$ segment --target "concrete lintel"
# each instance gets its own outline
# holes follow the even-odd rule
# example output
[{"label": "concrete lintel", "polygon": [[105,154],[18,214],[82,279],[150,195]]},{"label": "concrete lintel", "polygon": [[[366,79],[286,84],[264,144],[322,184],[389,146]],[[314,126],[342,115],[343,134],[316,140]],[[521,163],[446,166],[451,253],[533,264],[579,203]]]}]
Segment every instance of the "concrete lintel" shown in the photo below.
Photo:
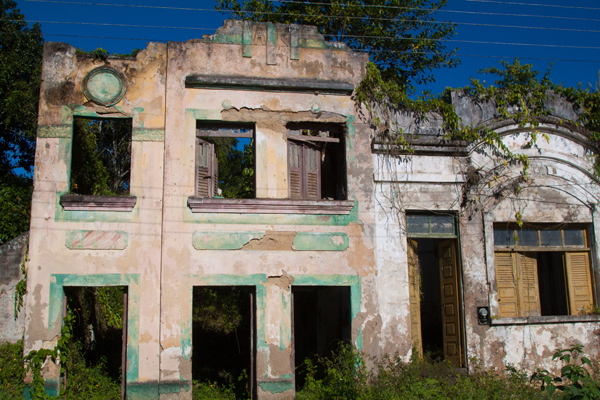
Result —
[{"label": "concrete lintel", "polygon": [[319,80],[286,79],[231,76],[225,76],[191,75],[186,77],[185,85],[189,88],[204,88],[234,90],[270,91],[283,92],[292,92],[309,93],[318,92],[324,94],[351,95],[354,89],[354,84],[346,82]]}]

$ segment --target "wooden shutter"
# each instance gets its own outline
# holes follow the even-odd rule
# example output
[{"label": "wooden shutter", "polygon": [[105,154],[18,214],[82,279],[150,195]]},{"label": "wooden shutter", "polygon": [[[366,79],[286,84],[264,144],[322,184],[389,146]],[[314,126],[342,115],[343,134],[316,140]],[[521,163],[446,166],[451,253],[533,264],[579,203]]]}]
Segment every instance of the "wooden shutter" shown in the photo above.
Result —
[{"label": "wooden shutter", "polygon": [[214,189],[214,177],[213,175],[214,171],[213,167],[214,161],[214,145],[211,143],[196,137],[196,197],[213,197]]},{"label": "wooden shutter", "polygon": [[315,147],[308,145],[303,145],[305,163],[304,164],[304,168],[306,187],[306,199],[316,200],[321,198],[320,175],[320,166],[321,162],[320,157],[320,151]]},{"label": "wooden shutter", "polygon": [[566,268],[569,294],[570,315],[580,314],[584,310],[589,310],[593,304],[593,294],[592,290],[589,257],[589,253],[585,252],[567,252],[565,255],[565,264]]},{"label": "wooden shutter", "polygon": [[536,253],[515,253],[518,261],[519,275],[518,287],[519,289],[519,294],[520,316],[540,316],[541,314],[539,300],[539,289],[537,271],[537,257]]},{"label": "wooden shutter", "polygon": [[418,357],[423,358],[423,351],[421,329],[421,317],[420,296],[421,298],[420,282],[421,276],[419,268],[418,251],[417,242],[414,240],[408,239],[408,262],[409,284],[410,315],[411,325],[411,331],[412,347]]},{"label": "wooden shutter", "polygon": [[496,280],[498,297],[499,317],[518,317],[518,312],[517,272],[514,253],[502,252],[495,252],[495,258]]},{"label": "wooden shutter", "polygon": [[439,242],[438,247],[440,274],[443,332],[444,359],[456,367],[463,367],[462,347],[461,317],[456,249],[456,243],[453,239]]},{"label": "wooden shutter", "polygon": [[302,188],[302,166],[303,162],[302,151],[302,147],[296,143],[288,140],[288,176],[289,198],[294,199],[303,199]]}]

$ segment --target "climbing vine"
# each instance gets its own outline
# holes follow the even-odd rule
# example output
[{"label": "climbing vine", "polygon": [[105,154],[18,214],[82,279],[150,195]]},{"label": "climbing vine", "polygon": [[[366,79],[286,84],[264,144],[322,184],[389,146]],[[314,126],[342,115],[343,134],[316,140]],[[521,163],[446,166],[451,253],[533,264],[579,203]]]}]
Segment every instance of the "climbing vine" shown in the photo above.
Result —
[{"label": "climbing vine", "polygon": [[[377,132],[375,139],[382,144],[381,150],[388,155],[397,155],[399,149],[406,153],[412,152],[409,138],[398,124],[394,122],[399,114],[411,114],[415,125],[438,115],[442,121],[443,138],[452,141],[463,141],[485,147],[488,154],[497,158],[497,166],[490,171],[484,172],[466,164],[464,171],[465,179],[462,202],[463,207],[473,206],[476,211],[484,190],[493,189],[492,196],[517,196],[521,190],[521,184],[528,179],[529,160],[526,155],[512,152],[497,132],[484,123],[474,126],[463,124],[451,102],[452,91],[462,93],[478,104],[492,104],[495,109],[495,120],[512,120],[529,134],[529,146],[534,146],[541,137],[537,129],[541,121],[547,121],[552,111],[546,107],[549,97],[561,97],[572,103],[579,116],[575,124],[587,130],[593,149],[595,177],[600,177],[600,160],[598,148],[600,141],[600,96],[598,88],[568,88],[552,83],[550,76],[550,68],[542,75],[529,64],[521,64],[517,59],[511,63],[501,61],[500,66],[483,69],[480,73],[497,77],[492,85],[472,78],[469,86],[457,90],[449,89],[437,97],[427,92],[415,99],[411,98],[405,90],[394,82],[385,80],[374,64],[368,64],[366,76],[357,89],[356,100],[368,110],[372,125]],[[521,165],[520,176],[504,176],[512,165]],[[522,223],[522,211],[517,208],[514,213],[518,223]],[[549,140],[547,136],[542,135],[543,139]],[[553,121],[556,125],[562,122]],[[488,192],[485,197],[491,197]]]},{"label": "climbing vine", "polygon": [[20,311],[24,304],[25,296],[27,292],[26,290],[27,276],[26,263],[28,251],[23,258],[20,266],[21,272],[22,277],[16,285],[15,287],[14,308],[14,319],[16,320]]}]

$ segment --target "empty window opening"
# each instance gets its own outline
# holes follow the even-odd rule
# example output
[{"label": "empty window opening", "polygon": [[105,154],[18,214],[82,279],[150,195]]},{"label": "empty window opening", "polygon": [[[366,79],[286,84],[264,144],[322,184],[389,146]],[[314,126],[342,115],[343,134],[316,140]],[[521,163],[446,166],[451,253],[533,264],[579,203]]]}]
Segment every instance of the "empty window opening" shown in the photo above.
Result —
[{"label": "empty window opening", "polygon": [[292,290],[293,300],[293,335],[295,378],[296,390],[301,389],[305,382],[306,374],[304,360],[309,359],[316,361],[317,357],[330,357],[339,347],[342,343],[351,344],[350,287],[340,286],[293,286]]},{"label": "empty window opening", "polygon": [[72,324],[72,337],[69,343],[69,368],[63,381],[70,393],[77,393],[76,380],[82,376],[96,377],[100,375],[107,377],[101,382],[86,382],[86,385],[98,385],[97,391],[99,395],[105,394],[105,398],[113,398],[121,393],[121,399],[125,398],[126,369],[127,305],[127,286],[111,286],[109,287],[65,287],[66,307],[74,317]]},{"label": "empty window opening", "polygon": [[288,175],[289,195],[290,199],[325,200],[347,200],[345,150],[343,128],[340,124],[291,123],[287,125],[288,153]]},{"label": "empty window opening", "polygon": [[494,231],[496,279],[498,299],[499,317],[555,316],[576,315],[589,312],[594,304],[592,278],[590,263],[590,250],[585,227],[569,226],[559,228],[547,225],[527,225],[519,227],[508,224],[495,224]]},{"label": "empty window opening", "polygon": [[244,124],[231,124],[213,123],[209,124],[198,122],[196,136],[196,196],[207,198],[255,198],[255,167],[254,144],[254,129],[252,125]]},{"label": "empty window opening", "polygon": [[129,195],[130,184],[132,122],[131,118],[107,119],[96,119],[75,117],[73,125],[72,155],[71,164],[70,192],[75,194],[88,195]]},{"label": "empty window opening", "polygon": [[255,378],[255,329],[255,288],[247,286],[202,286],[193,288],[192,379],[201,383],[215,383],[225,386],[234,386],[236,398],[248,399],[256,397]]}]

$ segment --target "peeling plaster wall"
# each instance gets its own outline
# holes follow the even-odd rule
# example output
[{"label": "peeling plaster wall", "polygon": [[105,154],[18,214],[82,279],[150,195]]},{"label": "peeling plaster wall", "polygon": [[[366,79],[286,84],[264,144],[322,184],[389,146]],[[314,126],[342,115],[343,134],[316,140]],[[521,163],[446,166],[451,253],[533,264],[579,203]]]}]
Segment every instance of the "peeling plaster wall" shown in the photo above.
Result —
[{"label": "peeling plaster wall", "polygon": [[[34,176],[30,242],[30,256],[28,262],[27,300],[24,348],[26,354],[33,349],[53,347],[61,327],[64,286],[124,285],[129,287],[128,384],[157,381],[159,365],[160,267],[162,184],[164,149],[164,131],[166,44],[151,43],[134,58],[109,58],[103,60],[80,54],[71,46],[47,41],[45,45]],[[74,116],[133,118],[130,194],[136,197],[136,206],[130,211],[103,211],[92,208],[69,212],[60,205],[60,197],[69,191],[72,128]],[[114,106],[106,107],[86,101],[81,84],[88,73],[97,67],[109,67],[123,74],[127,87],[126,95]],[[50,372],[48,377],[58,385],[58,371]]]},{"label": "peeling plaster wall", "polygon": [[[493,222],[516,222],[516,212],[521,211],[523,222],[552,223],[577,223],[589,225],[591,236],[598,237],[599,222],[597,212],[600,189],[591,172],[593,160],[587,144],[588,137],[568,121],[560,122],[557,117],[575,117],[569,104],[553,98],[550,105],[556,112],[536,128],[539,133],[537,142],[531,143],[529,133],[533,128],[520,127],[509,121],[494,121],[489,124],[502,135],[503,141],[513,152],[528,155],[530,162],[527,181],[523,182],[518,196],[510,196],[500,190],[499,195],[491,195],[495,186],[509,185],[521,176],[522,166],[503,165],[490,156],[484,146],[471,145],[463,156],[442,155],[442,147],[429,149],[428,154],[409,154],[393,157],[375,153],[372,159],[374,171],[377,231],[377,263],[380,280],[380,308],[384,326],[395,326],[406,342],[411,343],[408,284],[407,240],[405,216],[407,211],[454,211],[458,216],[458,235],[463,307],[464,357],[468,367],[501,368],[509,363],[531,371],[538,367],[556,370],[559,365],[551,360],[555,350],[578,343],[584,345],[586,354],[596,356],[600,354],[598,339],[600,333],[597,316],[572,316],[504,319],[498,317],[498,303],[495,280]],[[492,107],[475,105],[461,98],[456,107],[463,121],[479,123],[493,117]],[[481,202],[465,203],[464,190],[473,170],[482,178],[497,175],[490,185],[490,190],[480,189]],[[435,117],[421,125],[409,115],[398,115],[395,123],[409,132],[436,136]],[[595,284],[594,291],[598,293],[599,274],[598,243],[592,240],[591,260]],[[491,306],[492,326],[478,325],[477,306]],[[408,359],[411,352],[408,344],[400,353]],[[382,349],[389,340],[382,329]]]},{"label": "peeling plaster wall", "polygon": [[27,253],[28,233],[24,233],[18,237],[0,246],[0,320],[1,324],[0,333],[0,343],[7,342],[14,343],[22,339],[23,335],[25,318],[22,310],[15,319],[14,307],[15,305],[16,285],[22,279],[21,266]]}]

